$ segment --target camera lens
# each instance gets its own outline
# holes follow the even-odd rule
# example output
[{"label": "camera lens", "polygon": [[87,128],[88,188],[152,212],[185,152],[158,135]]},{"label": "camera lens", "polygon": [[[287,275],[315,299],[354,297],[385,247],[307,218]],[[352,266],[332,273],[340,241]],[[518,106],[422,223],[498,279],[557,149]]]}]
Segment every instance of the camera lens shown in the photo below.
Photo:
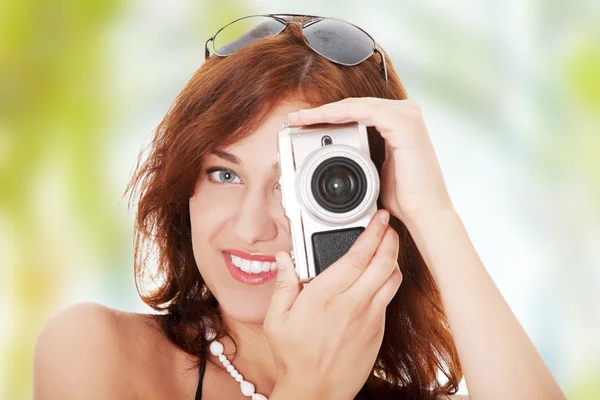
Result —
[{"label": "camera lens", "polygon": [[365,197],[367,189],[367,180],[366,175],[362,168],[353,160],[345,157],[332,157],[322,162],[314,171],[311,181],[311,188],[316,201],[322,207],[326,210],[337,213],[343,213],[351,211],[357,207]]},{"label": "camera lens", "polygon": [[354,188],[356,184],[352,176],[348,174],[348,171],[339,167],[334,167],[325,172],[320,182],[320,189],[326,196],[327,200],[337,204],[342,204],[348,200],[348,196]]}]

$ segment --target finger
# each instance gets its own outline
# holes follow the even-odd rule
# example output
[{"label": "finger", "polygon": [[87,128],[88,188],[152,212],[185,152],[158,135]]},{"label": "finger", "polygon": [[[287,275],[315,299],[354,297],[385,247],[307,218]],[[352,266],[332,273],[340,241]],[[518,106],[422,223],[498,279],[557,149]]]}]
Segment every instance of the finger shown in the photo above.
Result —
[{"label": "finger", "polygon": [[325,288],[324,293],[339,293],[343,292],[349,288],[363,272],[373,257],[383,237],[388,226],[389,214],[386,210],[378,210],[374,215],[364,231],[358,237],[347,253],[318,275],[311,283],[320,288]]},{"label": "finger", "polygon": [[[424,124],[421,108],[416,104],[408,100],[397,100],[373,98],[352,98],[333,103],[329,103],[319,107],[288,114],[288,122],[294,126],[328,123],[334,124],[338,123],[357,122],[366,126],[374,126],[388,144],[395,149],[411,146],[414,139],[415,125]],[[426,128],[422,127],[415,131],[426,131]]]},{"label": "finger", "polygon": [[408,104],[413,102],[407,99],[401,100],[380,98],[376,97],[349,97],[341,100],[329,103],[326,103],[316,107],[308,108],[308,110],[316,109],[320,109],[335,108],[341,105],[350,104],[374,104],[377,106],[390,105],[397,107],[407,106]]},{"label": "finger", "polygon": [[265,317],[265,325],[274,320],[278,320],[287,314],[293,305],[301,290],[301,285],[295,271],[295,267],[291,259],[290,255],[284,252],[278,252],[276,255],[278,270],[275,283],[275,288],[272,295],[271,302]]},{"label": "finger", "polygon": [[397,263],[392,273],[381,287],[372,298],[369,305],[370,311],[381,316],[381,312],[385,313],[385,310],[398,291],[403,279],[403,276]]},{"label": "finger", "polygon": [[396,201],[396,197],[394,192],[395,188],[395,177],[394,173],[395,169],[395,164],[393,150],[386,142],[386,149],[385,158],[380,175],[380,197],[385,208],[391,211],[395,211],[393,205]]},{"label": "finger", "polygon": [[337,108],[340,106],[344,106],[347,104],[371,104],[378,108],[385,107],[390,107],[395,109],[400,112],[403,110],[409,112],[415,111],[420,113],[421,109],[419,105],[408,99],[389,99],[373,97],[359,97],[357,98],[346,98],[336,102],[328,103],[309,109],[322,109]]},{"label": "finger", "polygon": [[329,105],[317,108],[305,110],[301,110],[296,113],[292,113],[288,114],[288,122],[293,125],[308,125],[320,123],[336,123],[357,122],[366,126],[375,126],[378,131],[384,136],[390,132],[394,131],[399,125],[399,115],[392,106],[383,107],[375,102],[348,102],[335,105]]},{"label": "finger", "polygon": [[361,303],[366,303],[372,299],[374,295],[378,292],[391,275],[395,268],[399,249],[399,242],[398,235],[393,228],[388,227],[380,244],[368,267],[344,294],[346,296]]}]

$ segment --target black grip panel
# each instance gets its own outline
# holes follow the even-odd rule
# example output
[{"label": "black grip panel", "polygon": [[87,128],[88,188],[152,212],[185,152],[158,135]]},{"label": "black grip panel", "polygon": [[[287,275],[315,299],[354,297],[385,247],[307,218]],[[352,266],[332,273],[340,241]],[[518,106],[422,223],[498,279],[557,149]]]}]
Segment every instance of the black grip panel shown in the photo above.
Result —
[{"label": "black grip panel", "polygon": [[359,236],[365,229],[364,227],[351,228],[331,231],[317,232],[312,235],[312,241],[315,266],[315,271],[317,275],[323,271],[347,252]]}]

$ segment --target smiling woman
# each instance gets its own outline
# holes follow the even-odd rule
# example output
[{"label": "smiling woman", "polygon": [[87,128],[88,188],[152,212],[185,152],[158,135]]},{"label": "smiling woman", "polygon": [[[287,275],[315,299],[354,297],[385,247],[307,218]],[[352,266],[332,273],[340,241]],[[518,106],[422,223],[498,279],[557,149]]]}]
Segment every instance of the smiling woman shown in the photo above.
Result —
[{"label": "smiling woman", "polygon": [[[157,129],[146,158],[141,157],[127,191],[137,201],[135,273],[139,283],[148,277],[161,277],[159,286],[150,292],[139,285],[142,299],[160,313],[156,316],[125,313],[90,304],[76,306],[54,317],[41,333],[36,349],[35,398],[98,398],[265,399],[313,398],[318,399],[436,399],[456,394],[462,375],[461,363],[468,365],[467,378],[481,398],[517,398],[503,380],[516,378],[533,383],[535,394],[560,399],[560,392],[535,351],[484,273],[452,208],[419,108],[410,102],[391,63],[373,42],[356,64],[340,62],[340,54],[329,54],[309,33],[320,27],[328,35],[365,40],[365,32],[342,21],[297,16],[285,19],[281,30],[256,30],[270,35],[257,37],[222,57],[208,57],[204,65],[195,73]],[[289,224],[281,204],[276,135],[285,119],[296,125],[356,121],[367,124],[370,155],[382,182],[379,210],[348,252],[303,288],[293,271]],[[148,258],[156,252],[159,269],[149,271]],[[315,110],[290,114],[321,105]]]},{"label": "smiling woman", "polygon": [[[281,193],[279,185],[279,170],[272,167],[277,164],[277,148],[276,133],[289,112],[297,110],[307,105],[300,102],[293,102],[274,109],[263,121],[262,125],[249,137],[228,146],[223,146],[204,157],[200,167],[200,176],[196,184],[194,194],[189,201],[189,208],[193,251],[201,274],[211,292],[219,301],[220,306],[230,318],[252,324],[261,325],[270,302],[276,273],[275,254],[279,251],[290,252],[291,244],[286,219],[281,207]],[[262,272],[263,267],[269,272]]]}]

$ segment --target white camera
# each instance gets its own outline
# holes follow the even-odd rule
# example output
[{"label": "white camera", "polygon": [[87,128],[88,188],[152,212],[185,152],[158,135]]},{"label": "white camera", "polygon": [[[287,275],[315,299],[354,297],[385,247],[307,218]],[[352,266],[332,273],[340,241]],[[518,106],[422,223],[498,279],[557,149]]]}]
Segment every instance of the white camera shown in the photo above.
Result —
[{"label": "white camera", "polygon": [[296,127],[292,127],[285,120],[278,136],[279,161],[281,176],[282,204],[289,222],[293,248],[292,255],[300,282],[307,283],[346,253],[366,226],[377,209],[380,184],[377,170],[370,157],[366,126],[357,123],[337,124],[324,124]]}]

